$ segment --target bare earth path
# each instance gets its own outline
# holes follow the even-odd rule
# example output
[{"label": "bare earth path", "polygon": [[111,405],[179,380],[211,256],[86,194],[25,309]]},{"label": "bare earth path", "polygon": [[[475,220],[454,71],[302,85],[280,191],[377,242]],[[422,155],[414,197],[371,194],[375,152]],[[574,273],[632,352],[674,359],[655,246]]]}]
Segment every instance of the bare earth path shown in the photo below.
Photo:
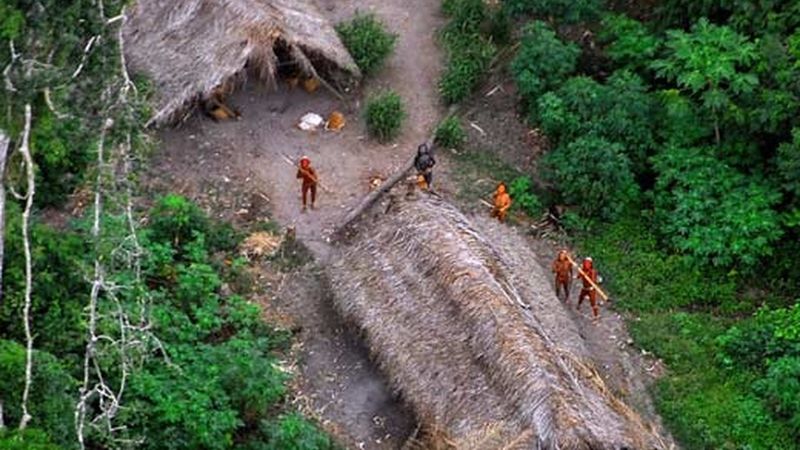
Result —
[{"label": "bare earth path", "polygon": [[[379,1],[319,0],[319,7],[335,23],[353,16],[356,10],[375,13],[398,37],[396,49],[381,71],[365,82],[361,89],[364,95],[386,87],[396,90],[405,101],[407,115],[400,139],[385,146],[367,138],[362,119],[351,115],[360,113],[358,101],[353,112],[323,89],[311,95],[301,89],[272,92],[250,85],[230,99],[243,115],[241,121],[214,123],[202,117],[192,117],[176,129],[163,131],[147,182],[158,191],[181,191],[221,217],[236,222],[258,220],[261,210],[268,210],[273,219],[284,226],[295,226],[298,238],[311,250],[318,264],[323,264],[331,249],[326,240],[334,225],[368,191],[371,178],[390,175],[426,139],[443,112],[436,88],[443,58],[436,42],[436,31],[443,23],[437,0]],[[313,414],[349,448],[398,448],[413,429],[414,417],[390,391],[357,338],[345,330],[331,308],[324,277],[314,263],[273,281],[279,291],[260,299],[267,307],[288,315],[300,329],[298,354],[300,361],[295,401]],[[320,191],[317,210],[301,213],[298,182],[294,169],[284,158],[297,161],[301,155],[308,155],[328,191]],[[344,111],[349,123],[339,134],[323,131],[308,133],[295,128],[299,118],[309,111],[325,116],[334,110]],[[257,205],[265,197],[269,198],[268,205]]]}]

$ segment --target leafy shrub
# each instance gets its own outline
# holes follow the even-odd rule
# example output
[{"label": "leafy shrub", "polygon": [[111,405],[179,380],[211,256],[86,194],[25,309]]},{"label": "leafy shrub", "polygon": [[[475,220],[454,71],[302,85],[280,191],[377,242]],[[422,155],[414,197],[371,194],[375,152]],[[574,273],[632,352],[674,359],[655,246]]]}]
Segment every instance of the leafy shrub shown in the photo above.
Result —
[{"label": "leafy shrub", "polygon": [[450,104],[458,102],[466,98],[472,91],[488,68],[496,51],[494,45],[478,33],[456,32],[445,32],[443,36],[443,42],[447,52],[447,63],[443,74],[438,84],[439,91],[445,103]]},{"label": "leafy shrub", "polygon": [[541,17],[551,17],[560,22],[571,23],[592,20],[598,17],[602,7],[602,0],[505,0],[504,5],[512,15],[527,14],[531,14]]},{"label": "leafy shrub", "polygon": [[646,86],[638,76],[626,71],[618,71],[611,75],[605,86],[587,77],[574,77],[568,80],[556,91],[547,93],[540,98],[536,109],[538,121],[541,128],[552,141],[559,145],[589,134],[600,136],[610,141],[622,144],[625,152],[631,160],[637,173],[643,172],[655,145],[653,130],[655,123],[655,104],[646,91]]},{"label": "leafy shrub", "polygon": [[471,34],[477,33],[481,26],[488,16],[486,5],[483,0],[442,0],[442,11],[451,18],[446,27],[448,32],[461,32]]},{"label": "leafy shrub", "polygon": [[653,159],[658,175],[655,193],[655,206],[661,233],[674,249],[684,253],[701,263],[709,262],[716,267],[732,267],[748,270],[753,268],[765,256],[771,254],[773,244],[781,235],[778,214],[772,209],[780,199],[780,195],[766,186],[748,178],[718,160],[702,149],[690,149],[668,148]]},{"label": "leafy shrub", "polygon": [[488,33],[492,40],[492,42],[498,45],[505,45],[509,43],[511,39],[511,31],[512,24],[510,15],[507,9],[501,6],[490,11],[489,18]]},{"label": "leafy shrub", "polygon": [[652,34],[644,24],[622,14],[607,14],[602,21],[602,28],[598,38],[607,44],[605,52],[617,66],[632,70],[639,70],[645,68],[648,62],[654,58],[658,52],[661,42],[656,36]]},{"label": "leafy shrub", "polygon": [[372,14],[358,14],[349,21],[338,24],[336,29],[343,43],[364,75],[371,75],[378,71],[395,47],[397,36],[387,31],[384,24]]},{"label": "leafy shrub", "polygon": [[150,219],[148,231],[153,241],[159,241],[171,244],[179,249],[183,244],[192,240],[196,233],[206,234],[210,228],[208,219],[200,208],[185,197],[177,194],[168,194],[157,200],[154,207],[149,215]]},{"label": "leafy shrub", "polygon": [[63,450],[65,447],[60,447],[52,443],[46,432],[37,429],[28,427],[23,432],[15,428],[8,430],[4,429],[0,429],[0,448],[7,450]]},{"label": "leafy shrub", "polygon": [[796,199],[800,200],[800,127],[792,129],[792,141],[782,144],[778,147],[776,161],[777,168],[780,175],[783,189],[788,192],[794,195]]},{"label": "leafy shrub", "polygon": [[549,152],[544,159],[546,178],[553,182],[566,203],[577,206],[579,212],[586,217],[596,217],[611,218],[617,216],[637,194],[637,190],[630,167],[630,162],[623,152],[623,147],[619,144],[610,142],[600,137],[590,135],[576,140]]},{"label": "leafy shrub", "polygon": [[680,30],[670,30],[667,34],[665,58],[654,61],[650,65],[660,77],[676,82],[678,86],[698,98],[705,113],[709,115],[715,128],[718,144],[721,139],[721,124],[733,120],[741,122],[745,119],[737,114],[739,110],[738,103],[743,95],[752,93],[759,82],[757,75],[752,72],[757,56],[756,47],[750,39],[737,33],[728,27],[711,24],[707,19],[702,18],[692,28],[690,33]]},{"label": "leafy shrub", "polygon": [[[76,448],[74,437],[74,425],[72,420],[73,400],[70,394],[76,389],[76,382],[58,360],[53,355],[34,350],[33,359],[34,369],[28,408],[32,418],[30,426],[46,432],[52,441],[66,448]],[[3,401],[3,410],[5,425],[12,426],[20,421],[22,412],[20,407],[25,376],[26,348],[14,342],[0,339],[0,397]],[[46,440],[31,436],[18,436],[6,437],[7,441],[34,439],[30,446],[39,445],[43,448],[51,448],[46,445]],[[20,444],[17,448],[29,448]],[[4,438],[0,437],[1,444]]]},{"label": "leafy shrub", "polygon": [[789,356],[800,356],[800,306],[796,305],[790,308],[780,309],[760,309],[753,318],[741,322],[729,329],[716,340],[720,350],[718,357],[726,366],[737,365],[744,368],[751,368],[761,371],[765,370],[769,362]]},{"label": "leafy shrub", "polygon": [[534,105],[539,96],[549,90],[557,88],[575,69],[580,50],[575,44],[562,42],[548,25],[540,21],[535,21],[525,26],[520,49],[511,64],[511,70],[521,94],[526,102],[530,105]]},{"label": "leafy shrub", "polygon": [[656,97],[658,102],[656,134],[660,140],[669,146],[685,147],[694,145],[713,134],[713,130],[701,117],[701,113],[693,102],[676,89],[668,89],[657,92]]},{"label": "leafy shrub", "polygon": [[460,123],[457,117],[452,116],[443,120],[437,127],[435,131],[434,141],[436,145],[448,148],[459,148],[466,139],[466,134],[462,128]]},{"label": "leafy shrub", "polygon": [[37,167],[39,182],[36,195],[37,199],[41,204],[52,205],[63,202],[78,184],[88,164],[90,156],[88,149],[91,143],[86,141],[81,133],[81,125],[76,118],[60,119],[46,109],[42,109],[42,113],[37,119],[31,131],[31,151]]},{"label": "leafy shrub", "polygon": [[[36,342],[37,348],[60,357],[82,348],[83,329],[81,324],[85,299],[88,289],[84,276],[82,256],[86,253],[87,247],[83,239],[79,234],[54,230],[44,225],[34,223],[30,232],[34,272],[31,315],[34,328],[37,332]],[[21,318],[24,301],[24,250],[21,235],[21,212],[17,203],[6,203],[5,246],[3,284],[3,298],[0,304],[0,328],[3,332],[2,336],[23,342],[25,335]]]},{"label": "leafy shrub", "polygon": [[796,438],[800,436],[800,304],[790,308],[770,310],[765,308],[758,311],[753,318],[739,322],[716,339],[719,350],[717,356],[719,361],[730,368],[755,371],[759,376],[752,385],[754,392],[763,399],[774,416],[786,420]]},{"label": "leafy shrub", "polygon": [[784,34],[800,27],[800,10],[794,2],[770,2],[698,0],[668,0],[659,3],[655,11],[658,23],[663,27],[686,27],[698,17],[706,17],[723,18],[740,32],[757,35]]},{"label": "leafy shrub", "polygon": [[323,434],[316,426],[296,413],[291,413],[283,416],[276,422],[268,427],[267,433],[270,438],[267,446],[267,450],[332,450],[337,448],[327,435]]},{"label": "leafy shrub", "polygon": [[403,121],[406,115],[401,97],[394,91],[389,90],[371,96],[367,101],[365,109],[365,116],[368,132],[382,142],[387,142],[395,138],[399,133]]},{"label": "leafy shrub", "polygon": [[518,177],[511,181],[509,188],[509,193],[513,200],[513,207],[521,210],[531,217],[538,217],[541,213],[543,209],[542,204],[532,190],[533,185],[531,178],[527,176]]},{"label": "leafy shrub", "polygon": [[795,356],[781,358],[769,364],[766,377],[755,383],[754,388],[765,401],[776,416],[787,420],[795,436],[800,438],[800,357]]}]

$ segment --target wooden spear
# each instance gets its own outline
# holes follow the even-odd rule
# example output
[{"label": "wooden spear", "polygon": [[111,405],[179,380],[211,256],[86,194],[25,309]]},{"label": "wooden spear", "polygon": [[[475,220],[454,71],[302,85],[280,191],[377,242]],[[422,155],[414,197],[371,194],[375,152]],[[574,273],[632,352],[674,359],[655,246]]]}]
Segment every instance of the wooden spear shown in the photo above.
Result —
[{"label": "wooden spear", "polygon": [[592,287],[595,288],[602,298],[604,300],[607,302],[611,302],[611,300],[607,294],[589,277],[571,257],[567,253],[567,258],[574,267],[577,268],[579,274],[586,280],[587,280]]},{"label": "wooden spear", "polygon": [[316,176],[309,172],[293,162],[286,154],[281,154],[285,162],[293,167],[297,167],[301,172],[311,178],[316,184],[320,186],[321,189],[327,193],[333,193],[321,183]]}]

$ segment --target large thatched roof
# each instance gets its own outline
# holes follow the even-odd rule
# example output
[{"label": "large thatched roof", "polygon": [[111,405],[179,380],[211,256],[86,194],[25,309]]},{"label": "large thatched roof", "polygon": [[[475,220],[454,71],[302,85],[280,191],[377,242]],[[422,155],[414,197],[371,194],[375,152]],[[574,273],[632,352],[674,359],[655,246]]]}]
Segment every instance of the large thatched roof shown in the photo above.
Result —
[{"label": "large thatched roof", "polygon": [[315,71],[322,75],[344,81],[358,79],[361,74],[333,28],[317,9],[312,0],[137,0],[130,10],[123,31],[127,62],[132,70],[146,75],[152,79],[157,90],[156,109],[152,122],[158,124],[171,121],[188,106],[220,84],[243,74],[246,65],[250,73],[267,82],[271,82],[277,70],[278,60],[276,49],[301,65],[307,73]]},{"label": "large thatched roof", "polygon": [[[342,248],[330,271],[337,308],[346,319],[359,327],[381,368],[410,403],[426,427],[445,431],[451,442],[464,442],[486,434],[487,428],[503,444],[493,448],[576,449],[655,449],[665,447],[660,438],[639,416],[611,394],[591,366],[575,323],[569,318],[550,288],[549,278],[520,237],[484,218],[469,219],[441,199],[424,195],[420,199],[399,201],[362,230],[352,243]],[[529,303],[531,310],[522,309],[517,302]]]}]

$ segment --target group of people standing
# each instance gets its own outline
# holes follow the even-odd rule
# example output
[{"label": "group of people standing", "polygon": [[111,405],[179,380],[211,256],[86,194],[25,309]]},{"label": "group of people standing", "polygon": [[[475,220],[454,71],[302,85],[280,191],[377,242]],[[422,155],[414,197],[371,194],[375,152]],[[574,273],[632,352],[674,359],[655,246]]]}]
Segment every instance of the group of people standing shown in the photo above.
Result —
[{"label": "group of people standing", "polygon": [[[562,249],[559,253],[552,265],[552,271],[555,275],[555,283],[556,297],[561,298],[562,291],[565,304],[569,304],[571,283],[573,279],[581,279],[582,285],[575,310],[579,310],[585,299],[588,298],[590,303],[594,320],[599,319],[599,311],[597,301],[597,285],[601,280],[597,271],[593,265],[593,261],[591,257],[585,257],[580,267],[569,257],[568,251]],[[577,274],[573,275],[573,268],[577,268]]]},{"label": "group of people standing", "polygon": [[[552,265],[552,271],[555,275],[555,282],[556,296],[560,298],[563,291],[564,302],[568,304],[570,297],[570,287],[573,279],[581,279],[582,285],[578,298],[576,309],[579,310],[587,297],[592,310],[594,320],[599,318],[599,311],[597,301],[597,285],[600,280],[598,273],[595,269],[591,257],[585,257],[580,267],[572,260],[566,250],[561,250]],[[317,173],[311,166],[310,159],[304,155],[299,162],[296,178],[301,180],[302,210],[306,211],[310,193],[311,209],[315,208],[317,192],[319,181]],[[418,147],[414,162],[414,167],[417,173],[417,185],[422,189],[431,191],[433,178],[432,170],[436,163],[431,150],[427,144],[423,143]],[[494,191],[491,216],[497,218],[500,222],[504,222],[512,202],[505,183],[500,182]],[[574,267],[577,273],[573,274]]]}]

